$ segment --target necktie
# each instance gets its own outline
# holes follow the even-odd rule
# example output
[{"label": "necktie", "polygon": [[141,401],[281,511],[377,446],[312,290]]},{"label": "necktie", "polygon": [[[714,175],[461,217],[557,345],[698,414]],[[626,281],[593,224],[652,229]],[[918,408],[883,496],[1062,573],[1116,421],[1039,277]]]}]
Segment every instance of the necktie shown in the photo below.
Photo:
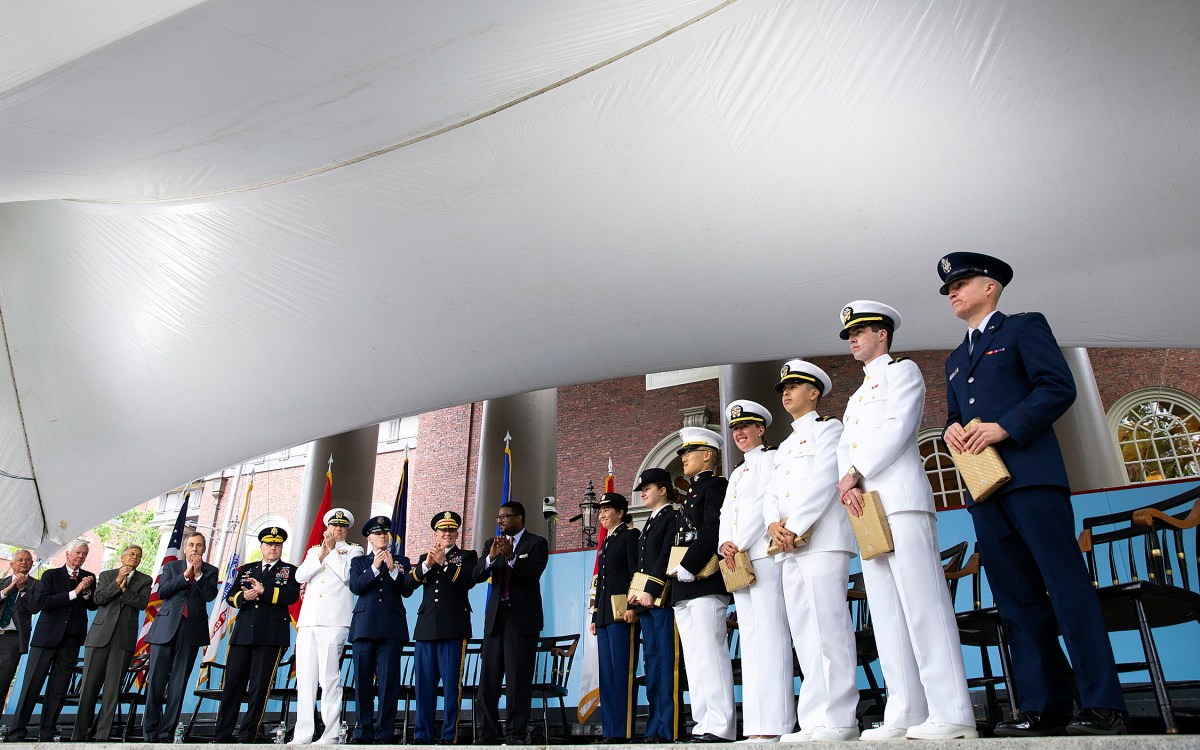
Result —
[{"label": "necktie", "polygon": [[[185,599],[183,609],[181,614],[182,618],[187,618],[189,614],[187,599],[185,596]],[[190,596],[190,592],[191,586],[193,582],[193,578],[190,575],[186,578],[188,587],[187,592],[187,596]]]},{"label": "necktie", "polygon": [[970,332],[969,347],[969,356],[973,356],[973,352],[980,339],[982,334],[979,329],[974,329]]},{"label": "necktie", "polygon": [[501,575],[501,580],[500,591],[502,600],[507,600],[509,597],[509,582],[511,575],[511,569],[507,560],[503,560],[503,569]]},{"label": "necktie", "polygon": [[3,609],[0,613],[0,629],[6,628],[11,621],[15,603],[19,595],[18,591],[14,590],[5,600]]}]

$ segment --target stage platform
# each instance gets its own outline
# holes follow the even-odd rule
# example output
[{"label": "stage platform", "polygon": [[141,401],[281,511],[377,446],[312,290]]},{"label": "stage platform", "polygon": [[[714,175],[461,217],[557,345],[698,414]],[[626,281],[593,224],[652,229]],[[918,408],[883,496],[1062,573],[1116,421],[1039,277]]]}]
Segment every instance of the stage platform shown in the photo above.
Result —
[{"label": "stage platform", "polygon": [[[777,743],[768,747],[883,747],[928,748],[932,750],[1046,750],[1181,750],[1200,747],[1200,735],[1193,734],[1161,735],[1131,735],[1119,737],[1057,737],[1028,739],[1000,738],[983,738],[976,740],[938,741],[900,741],[884,743]],[[85,743],[88,750],[149,750],[163,746],[138,742],[123,743]],[[184,750],[232,750],[246,745],[232,744],[189,743],[174,746]],[[76,743],[46,743],[8,743],[14,750],[52,747],[65,749]],[[678,745],[612,744],[608,745],[591,745],[598,748],[678,748]],[[544,745],[532,744],[520,746],[532,750],[578,750],[580,745]],[[497,746],[482,746],[462,745],[463,748],[494,748]],[[748,747],[743,744],[733,743],[727,747]],[[392,747],[412,747],[407,745],[396,745]]]}]

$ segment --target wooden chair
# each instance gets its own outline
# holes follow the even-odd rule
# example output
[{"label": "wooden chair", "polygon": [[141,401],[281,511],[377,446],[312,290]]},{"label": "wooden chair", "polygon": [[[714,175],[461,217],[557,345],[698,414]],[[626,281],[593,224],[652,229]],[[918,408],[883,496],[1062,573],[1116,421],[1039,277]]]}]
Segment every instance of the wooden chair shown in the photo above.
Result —
[{"label": "wooden chair", "polygon": [[[1003,684],[1006,689],[1008,715],[1014,715],[1017,711],[1016,692],[1011,679],[1011,662],[1006,631],[995,606],[984,607],[982,603],[982,579],[984,575],[979,554],[976,550],[958,570],[946,571],[946,576],[951,585],[951,598],[957,604],[958,597],[957,584],[963,578],[970,578],[971,605],[969,609],[961,610],[956,606],[956,618],[962,646],[979,648],[981,668],[980,676],[967,678],[968,688],[983,688],[985,692],[986,721],[991,727],[1005,718],[999,703],[997,686]],[[991,658],[992,648],[997,650],[1002,672],[997,675],[993,670]]]},{"label": "wooden chair", "polygon": [[558,701],[560,723],[564,736],[569,736],[569,724],[564,700],[568,693],[568,683],[580,637],[579,633],[573,635],[545,637],[540,639],[535,654],[535,664],[532,691],[533,698],[542,701],[542,720],[545,740],[548,744],[550,736],[549,714],[549,700],[554,699]]},{"label": "wooden chair", "polygon": [[[1154,633],[1154,629],[1194,622],[1200,623],[1200,591],[1196,587],[1197,527],[1200,523],[1200,487],[1171,498],[1136,510],[1088,518],[1083,521],[1079,544],[1098,594],[1108,630],[1112,632],[1135,631],[1139,634],[1143,657],[1141,661],[1117,664],[1119,673],[1147,671],[1156,703],[1167,733],[1178,733],[1170,687],[1185,687],[1184,683],[1170,683],[1166,678]],[[1099,532],[1099,527],[1115,527]]]},{"label": "wooden chair", "polygon": [[[470,703],[470,716],[472,744],[476,743],[478,739],[478,717],[476,709],[480,682],[481,670],[482,639],[468,639],[466,645],[463,660],[461,680],[460,708],[458,721],[461,726],[464,721],[467,710],[466,703]],[[439,686],[439,692],[445,699],[444,686]]]}]

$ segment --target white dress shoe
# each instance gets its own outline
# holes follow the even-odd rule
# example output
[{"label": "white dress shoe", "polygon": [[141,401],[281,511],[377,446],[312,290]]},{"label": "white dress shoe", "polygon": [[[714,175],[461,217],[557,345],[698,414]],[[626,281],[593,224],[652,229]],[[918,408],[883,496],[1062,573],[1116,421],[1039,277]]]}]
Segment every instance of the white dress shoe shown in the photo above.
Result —
[{"label": "white dress shoe", "polygon": [[813,741],[813,737],[814,727],[802,728],[798,732],[782,734],[777,741],[790,743],[795,742],[809,742]]},{"label": "white dress shoe", "polygon": [[881,726],[863,730],[859,738],[864,741],[878,741],[901,740],[905,739],[908,729],[900,727]]},{"label": "white dress shoe", "polygon": [[969,739],[979,738],[978,732],[974,726],[960,725],[930,720],[919,725],[909,728],[905,736],[909,739],[926,740]]},{"label": "white dress shoe", "polygon": [[849,727],[818,727],[814,728],[812,737],[813,741],[851,741],[859,738],[860,732],[857,726],[851,726]]}]

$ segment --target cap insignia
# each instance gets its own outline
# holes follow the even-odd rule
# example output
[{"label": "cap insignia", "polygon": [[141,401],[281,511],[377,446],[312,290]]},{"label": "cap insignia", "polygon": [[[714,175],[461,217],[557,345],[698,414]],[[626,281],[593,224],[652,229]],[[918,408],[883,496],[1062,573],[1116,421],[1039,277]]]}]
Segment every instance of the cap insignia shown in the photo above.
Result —
[{"label": "cap insignia", "polygon": [[730,414],[731,418],[735,419],[741,416],[743,412],[742,405],[735,405],[731,407]]},{"label": "cap insignia", "polygon": [[853,315],[853,311],[851,307],[847,306],[843,310],[841,314],[841,318],[844,325],[849,322]]},{"label": "cap insignia", "polygon": [[780,377],[783,378],[787,376],[790,372],[789,366],[785,364],[782,368],[780,373]]},{"label": "cap insignia", "polygon": [[941,268],[944,273],[948,273],[951,271],[952,265],[947,257],[943,257],[940,262]]}]

